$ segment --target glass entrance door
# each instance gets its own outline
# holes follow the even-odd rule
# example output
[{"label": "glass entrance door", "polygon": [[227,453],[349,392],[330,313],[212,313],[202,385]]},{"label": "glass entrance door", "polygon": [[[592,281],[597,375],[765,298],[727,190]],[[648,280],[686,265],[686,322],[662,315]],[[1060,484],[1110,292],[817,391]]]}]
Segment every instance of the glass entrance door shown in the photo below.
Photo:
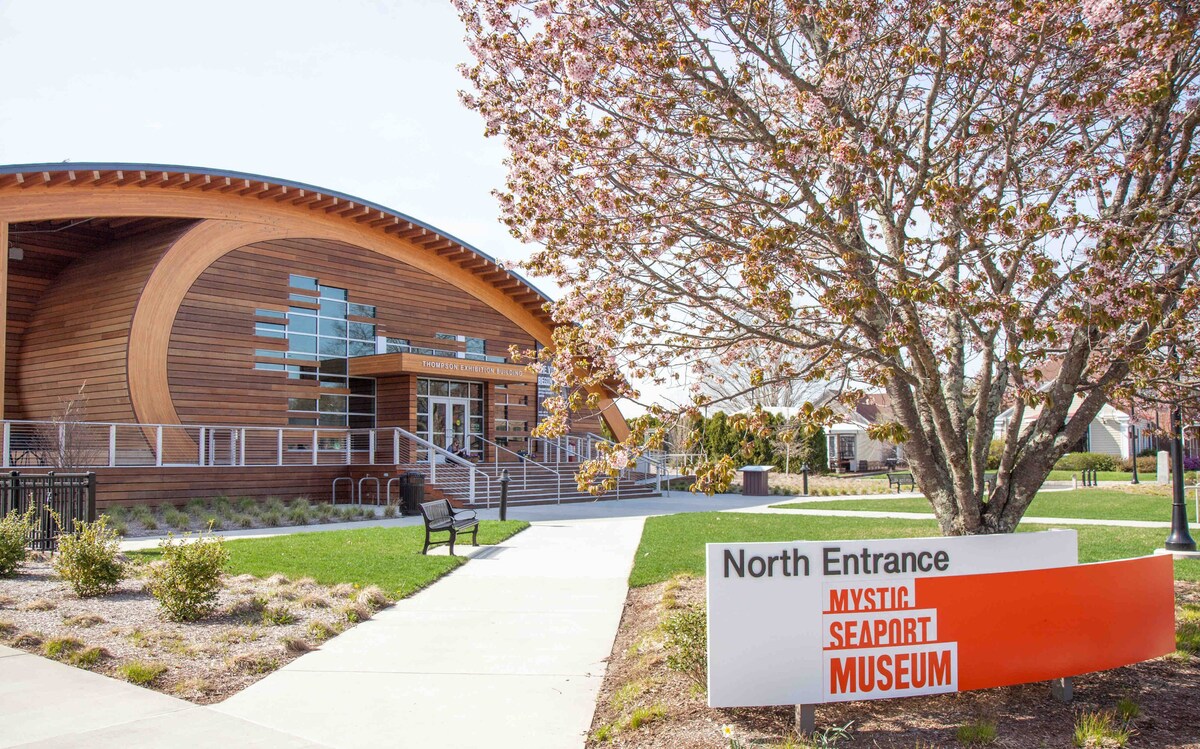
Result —
[{"label": "glass entrance door", "polygon": [[[484,426],[484,384],[477,382],[417,378],[416,416],[417,434],[442,449],[458,448],[475,460],[485,459]],[[427,461],[429,457],[425,448],[418,448],[417,460]]]},{"label": "glass entrance door", "polygon": [[468,415],[470,403],[466,398],[430,397],[430,426],[433,432],[430,440],[436,445],[452,452],[470,451],[473,447],[468,440]]}]

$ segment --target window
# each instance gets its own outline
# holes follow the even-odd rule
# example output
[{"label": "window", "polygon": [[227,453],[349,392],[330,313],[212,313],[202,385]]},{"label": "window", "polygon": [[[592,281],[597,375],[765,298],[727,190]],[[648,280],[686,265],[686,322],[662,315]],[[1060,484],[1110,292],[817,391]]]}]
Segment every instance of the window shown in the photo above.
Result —
[{"label": "window", "polygon": [[255,328],[255,334],[262,337],[279,338],[286,338],[286,326],[282,324],[269,323],[261,322],[257,322]]},{"label": "window", "polygon": [[317,279],[309,277],[293,274],[289,276],[289,286],[293,288],[302,289],[313,291],[317,291],[318,287]]},{"label": "window", "polygon": [[307,360],[311,365],[257,362],[254,368],[286,372],[289,379],[313,388],[311,397],[288,397],[288,424],[294,426],[371,428],[375,425],[375,381],[370,378],[348,377],[347,356],[374,355],[376,327],[373,323],[348,321],[347,314],[365,318],[375,318],[375,306],[351,303],[347,289],[320,284],[317,278],[293,274],[289,278],[290,298],[294,303],[286,313],[257,309],[256,314],[282,322],[255,321],[256,334],[265,338],[287,340],[287,351],[260,349],[255,355],[274,359]]}]

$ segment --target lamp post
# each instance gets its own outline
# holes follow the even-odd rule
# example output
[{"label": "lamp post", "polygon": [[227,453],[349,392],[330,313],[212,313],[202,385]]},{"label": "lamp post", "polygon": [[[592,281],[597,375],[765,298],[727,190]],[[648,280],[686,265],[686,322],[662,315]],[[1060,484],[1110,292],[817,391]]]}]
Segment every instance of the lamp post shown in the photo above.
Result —
[{"label": "lamp post", "polygon": [[1132,471],[1132,475],[1131,484],[1139,484],[1138,469],[1137,430],[1136,426],[1132,423],[1133,415],[1133,410],[1131,407],[1130,416],[1131,422],[1128,427],[1129,445],[1129,453],[1131,457]]},{"label": "lamp post", "polygon": [[1182,406],[1176,403],[1171,415],[1171,433],[1170,448],[1172,468],[1172,521],[1171,532],[1165,543],[1165,549],[1169,551],[1192,552],[1197,551],[1197,546],[1190,534],[1184,499],[1183,442],[1184,440]]}]

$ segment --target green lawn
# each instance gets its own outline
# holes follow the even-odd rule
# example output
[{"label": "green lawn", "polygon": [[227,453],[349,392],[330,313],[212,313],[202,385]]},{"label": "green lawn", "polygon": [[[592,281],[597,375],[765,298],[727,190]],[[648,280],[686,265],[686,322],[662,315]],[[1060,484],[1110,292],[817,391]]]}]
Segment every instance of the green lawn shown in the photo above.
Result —
[{"label": "green lawn", "polygon": [[[377,585],[392,596],[406,597],[427,586],[465,562],[465,557],[425,556],[420,554],[424,539],[424,529],[420,526],[410,526],[302,533],[262,538],[226,541],[231,556],[228,573],[247,574],[264,577],[278,572],[293,578],[310,577],[323,584],[351,583],[362,586]],[[481,521],[479,536],[480,544],[496,544],[530,526],[524,521]],[[128,553],[133,557],[149,561],[160,555],[157,549]],[[456,551],[469,544],[470,539],[460,537]]]},{"label": "green lawn", "polygon": [[[704,544],[712,542],[736,542],[889,538],[939,535],[934,521],[916,521],[710,512],[683,514],[648,518],[630,577],[630,585],[639,587],[667,580],[677,573],[705,574]],[[1078,526],[1081,563],[1145,555],[1162,546],[1166,530]],[[1183,560],[1175,564],[1176,579],[1200,581],[1200,560]],[[1022,525],[1020,531],[1046,530],[1048,526]]]},{"label": "green lawn", "polygon": [[[1141,520],[1170,522],[1170,496],[1131,493],[1113,489],[1087,489],[1064,492],[1043,492],[1036,496],[1026,514],[1037,517],[1082,518],[1118,520]],[[867,510],[894,512],[933,512],[929,503],[921,494],[909,497],[880,499],[842,500],[834,502],[795,502],[772,506],[793,509]],[[1196,522],[1195,504],[1193,491],[1187,491],[1186,504],[1190,521]]]}]

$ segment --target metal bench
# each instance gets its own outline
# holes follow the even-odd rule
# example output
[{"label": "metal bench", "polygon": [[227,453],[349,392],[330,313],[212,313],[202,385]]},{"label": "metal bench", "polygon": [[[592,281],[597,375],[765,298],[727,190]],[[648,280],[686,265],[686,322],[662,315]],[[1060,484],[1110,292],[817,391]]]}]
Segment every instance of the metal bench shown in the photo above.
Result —
[{"label": "metal bench", "polygon": [[906,485],[911,489],[915,490],[915,482],[911,472],[888,472],[887,476],[889,483],[889,489],[894,485],[899,492]]},{"label": "metal bench", "polygon": [[420,511],[424,520],[425,534],[425,542],[422,554],[426,554],[430,547],[446,542],[431,542],[431,534],[437,532],[446,532],[450,535],[448,541],[450,555],[454,556],[454,544],[458,534],[470,530],[472,545],[478,546],[477,537],[479,522],[474,511],[455,511],[447,500],[442,499],[420,504]]}]

